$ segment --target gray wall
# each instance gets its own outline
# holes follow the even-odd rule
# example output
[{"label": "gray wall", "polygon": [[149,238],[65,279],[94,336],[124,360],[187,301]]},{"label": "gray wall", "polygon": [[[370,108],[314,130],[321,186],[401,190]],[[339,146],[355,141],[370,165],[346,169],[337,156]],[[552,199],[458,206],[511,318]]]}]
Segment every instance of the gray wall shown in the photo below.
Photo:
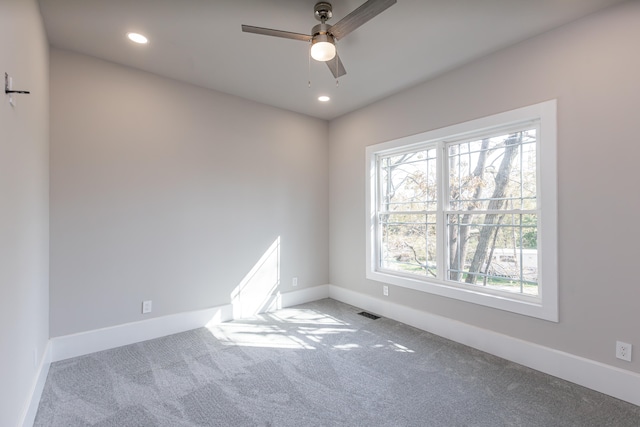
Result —
[{"label": "gray wall", "polygon": [[365,279],[365,146],[473,119],[551,99],[558,98],[559,253],[560,323],[553,323],[397,287],[390,287],[390,301],[640,373],[640,357],[635,356],[632,363],[616,360],[615,340],[631,342],[640,351],[640,309],[640,288],[635,270],[640,259],[640,228],[636,225],[640,206],[638,167],[640,152],[638,122],[640,110],[640,56],[637,49],[640,36],[640,2],[632,1],[481,59],[447,74],[331,122],[330,131],[330,283],[382,299],[382,284]]},{"label": "gray wall", "polygon": [[[326,122],[79,55],[54,49],[51,55],[51,337],[58,336],[160,316],[231,303],[231,295],[273,242],[280,236],[280,292],[292,291],[292,277],[299,277],[298,289],[328,283],[328,126]],[[141,301],[153,300],[153,313],[142,316]]]},{"label": "gray wall", "polygon": [[48,153],[49,129],[48,46],[36,0],[1,0],[0,5],[0,77],[4,86],[4,72],[8,72],[14,79],[14,88],[32,91],[32,95],[16,95],[16,108],[11,107],[3,90],[0,96],[0,373],[0,426],[16,426],[36,380],[36,365],[40,363],[48,337],[48,312],[49,308],[48,277]]}]

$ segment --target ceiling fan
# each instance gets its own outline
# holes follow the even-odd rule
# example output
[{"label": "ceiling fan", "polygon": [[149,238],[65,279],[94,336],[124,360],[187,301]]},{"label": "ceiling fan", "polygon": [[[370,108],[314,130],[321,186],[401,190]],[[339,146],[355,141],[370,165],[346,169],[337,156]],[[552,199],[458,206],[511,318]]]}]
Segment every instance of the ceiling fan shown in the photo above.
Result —
[{"label": "ceiling fan", "polygon": [[326,62],[335,79],[347,73],[336,51],[335,41],[341,39],[397,2],[397,0],[369,0],[343,18],[333,26],[326,23],[332,16],[332,4],[323,0],[314,5],[314,17],[321,22],[313,27],[310,35],[271,29],[246,25],[242,25],[242,31],[245,32],[311,42],[310,55],[317,61]]}]

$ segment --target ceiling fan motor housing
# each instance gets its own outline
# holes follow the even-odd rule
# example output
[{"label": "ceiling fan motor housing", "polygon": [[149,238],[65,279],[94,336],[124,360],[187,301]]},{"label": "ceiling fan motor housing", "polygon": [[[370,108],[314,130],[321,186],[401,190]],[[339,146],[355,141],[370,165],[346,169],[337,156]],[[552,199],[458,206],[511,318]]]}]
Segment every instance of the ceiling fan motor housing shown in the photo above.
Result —
[{"label": "ceiling fan motor housing", "polygon": [[322,35],[326,35],[332,37],[330,31],[332,27],[332,26],[328,24],[322,23],[323,24],[318,24],[313,27],[311,32],[313,37],[315,38],[317,36]]},{"label": "ceiling fan motor housing", "polygon": [[335,45],[335,40],[332,34],[330,33],[331,25],[323,23],[313,26],[312,33],[312,45],[321,42],[325,42],[330,43]]},{"label": "ceiling fan motor housing", "polygon": [[335,41],[333,35],[329,32],[332,26],[324,23],[322,23],[313,27],[312,31],[311,50],[311,56],[315,59],[322,62],[330,60],[334,58],[336,54]]}]

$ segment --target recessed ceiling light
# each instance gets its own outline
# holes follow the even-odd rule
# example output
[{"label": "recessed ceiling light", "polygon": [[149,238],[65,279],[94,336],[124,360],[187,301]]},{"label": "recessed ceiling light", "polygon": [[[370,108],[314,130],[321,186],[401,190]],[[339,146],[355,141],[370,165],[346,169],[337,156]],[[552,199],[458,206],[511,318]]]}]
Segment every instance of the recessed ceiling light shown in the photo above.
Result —
[{"label": "recessed ceiling light", "polygon": [[148,43],[148,39],[143,35],[137,33],[129,32],[131,33],[127,33],[127,37],[132,41],[139,44],[144,44]]},{"label": "recessed ceiling light", "polygon": [[318,97],[318,101],[323,102],[328,102],[330,99],[330,97],[325,95]]}]

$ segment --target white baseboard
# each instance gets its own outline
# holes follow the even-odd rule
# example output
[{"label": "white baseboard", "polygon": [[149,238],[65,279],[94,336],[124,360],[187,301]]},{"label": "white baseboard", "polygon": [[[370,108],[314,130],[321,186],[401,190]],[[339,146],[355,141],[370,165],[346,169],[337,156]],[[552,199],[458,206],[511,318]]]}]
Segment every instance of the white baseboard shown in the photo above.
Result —
[{"label": "white baseboard", "polygon": [[170,315],[93,330],[80,333],[51,338],[52,348],[52,362],[88,354],[165,336],[201,327],[207,324],[218,323],[233,319],[232,305],[224,305],[213,308]]},{"label": "white baseboard", "polygon": [[640,374],[529,342],[447,318],[376,298],[341,287],[329,285],[329,297],[371,312],[409,325],[531,368],[640,406]]},{"label": "white baseboard", "polygon": [[282,307],[289,307],[315,301],[322,299],[329,298],[330,285],[321,285],[308,288],[306,288],[287,293],[281,294]]},{"label": "white baseboard", "polygon": [[[109,327],[53,338],[50,341],[52,349],[51,360],[53,362],[161,337],[231,320],[238,317],[242,311],[235,308],[230,304],[209,309],[187,312]],[[329,285],[322,285],[309,288],[305,288],[291,292],[274,295],[265,306],[265,311],[296,305],[329,297]]]},{"label": "white baseboard", "polygon": [[31,389],[30,398],[24,409],[19,426],[26,427],[32,427],[36,417],[39,404],[48,374],[51,361],[51,344],[48,342],[39,364],[35,378]]}]

